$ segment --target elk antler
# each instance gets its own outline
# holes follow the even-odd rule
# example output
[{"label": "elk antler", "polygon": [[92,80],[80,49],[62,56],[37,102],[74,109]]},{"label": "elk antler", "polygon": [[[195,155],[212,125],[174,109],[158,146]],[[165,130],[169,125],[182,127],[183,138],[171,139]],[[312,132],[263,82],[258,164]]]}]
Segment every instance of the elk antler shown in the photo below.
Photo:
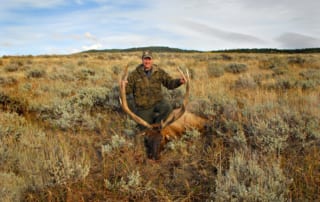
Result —
[{"label": "elk antler", "polygon": [[184,99],[182,105],[178,110],[179,111],[174,111],[170,113],[166,119],[162,122],[161,123],[161,128],[163,128],[167,126],[175,121],[181,117],[184,113],[186,109],[186,105],[188,104],[189,92],[190,87],[189,84],[189,74],[188,70],[186,71],[187,75],[187,78],[179,66],[178,68],[177,68],[180,73],[182,78],[185,80],[186,84],[186,92],[184,96]]},{"label": "elk antler", "polygon": [[140,117],[133,113],[128,106],[127,100],[126,97],[126,88],[128,72],[128,66],[126,66],[124,73],[121,78],[119,82],[120,90],[120,103],[123,110],[135,121],[139,124],[140,124],[146,127],[147,128],[153,128],[152,125],[151,125]]}]

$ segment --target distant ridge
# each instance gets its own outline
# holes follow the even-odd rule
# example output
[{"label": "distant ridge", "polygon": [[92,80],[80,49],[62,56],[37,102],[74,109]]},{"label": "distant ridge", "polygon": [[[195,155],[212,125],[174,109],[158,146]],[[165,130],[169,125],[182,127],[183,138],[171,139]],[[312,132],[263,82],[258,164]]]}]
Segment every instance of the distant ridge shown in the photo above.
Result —
[{"label": "distant ridge", "polygon": [[279,49],[263,48],[257,49],[259,48],[247,49],[234,49],[216,50],[208,51],[190,50],[175,48],[168,47],[164,46],[148,46],[146,47],[138,47],[123,49],[106,49],[98,50],[94,49],[81,52],[82,53],[88,53],[109,52],[133,52],[137,51],[150,50],[154,52],[176,52],[180,53],[187,52],[210,52],[215,53],[213,52],[220,53],[320,53],[320,48],[315,48],[295,49]]},{"label": "distant ridge", "polygon": [[138,47],[123,49],[110,49],[94,50],[90,50],[82,52],[82,53],[99,52],[133,52],[137,51],[150,50],[154,52],[202,52],[204,51],[192,50],[188,50],[176,48],[172,48],[164,46],[149,46],[145,47]]}]

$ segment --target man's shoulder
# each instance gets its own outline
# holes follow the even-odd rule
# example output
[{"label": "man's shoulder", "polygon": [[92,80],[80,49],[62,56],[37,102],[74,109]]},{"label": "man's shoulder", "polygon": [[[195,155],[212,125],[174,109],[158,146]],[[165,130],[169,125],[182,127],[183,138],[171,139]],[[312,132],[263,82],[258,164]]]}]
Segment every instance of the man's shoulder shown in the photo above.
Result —
[{"label": "man's shoulder", "polygon": [[166,71],[158,65],[157,64],[153,64],[153,71],[156,72],[161,72],[162,73]]},{"label": "man's shoulder", "polygon": [[140,65],[136,66],[136,68],[131,71],[130,74],[136,74],[140,72],[142,68],[142,67],[141,63]]},{"label": "man's shoulder", "polygon": [[131,71],[130,72],[128,77],[133,79],[134,78],[140,77],[142,68],[141,64],[140,66],[139,64],[136,68]]},{"label": "man's shoulder", "polygon": [[140,68],[141,70],[143,66],[144,65],[140,64],[139,65],[138,64],[132,72],[136,72],[140,70]]}]

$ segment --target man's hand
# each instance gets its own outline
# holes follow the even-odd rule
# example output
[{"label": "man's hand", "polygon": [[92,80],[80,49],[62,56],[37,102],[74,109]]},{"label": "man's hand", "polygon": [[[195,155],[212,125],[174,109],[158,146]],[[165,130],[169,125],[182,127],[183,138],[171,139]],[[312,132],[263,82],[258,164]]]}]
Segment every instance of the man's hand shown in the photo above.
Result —
[{"label": "man's hand", "polygon": [[120,83],[121,87],[125,87],[127,85],[128,81],[126,80],[121,80]]},{"label": "man's hand", "polygon": [[185,84],[187,81],[185,78],[180,78],[180,84]]},{"label": "man's hand", "polygon": [[[188,83],[188,81],[185,75],[179,66],[178,68],[177,68],[181,75],[180,82],[180,84],[185,84],[187,81]],[[187,76],[189,79],[189,73],[187,70]]]}]

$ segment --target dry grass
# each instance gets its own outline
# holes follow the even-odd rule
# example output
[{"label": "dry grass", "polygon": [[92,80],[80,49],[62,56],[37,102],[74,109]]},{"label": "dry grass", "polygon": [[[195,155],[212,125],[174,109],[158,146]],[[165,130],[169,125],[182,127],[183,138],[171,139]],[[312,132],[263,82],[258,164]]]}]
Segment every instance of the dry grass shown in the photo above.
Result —
[{"label": "dry grass", "polygon": [[192,75],[191,99],[204,101],[205,107],[201,113],[213,117],[211,125],[204,134],[200,135],[197,131],[188,131],[182,139],[170,142],[165,149],[159,162],[153,162],[147,159],[144,151],[143,137],[136,133],[135,124],[121,110],[118,103],[118,90],[117,81],[122,70],[128,63],[131,70],[140,62],[140,53],[95,53],[62,56],[12,57],[1,58],[0,67],[0,201],[276,201],[319,201],[320,191],[320,153],[320,54],[232,54],[204,53],[157,53],[155,61],[174,77],[179,75],[176,67],[188,68]]}]

